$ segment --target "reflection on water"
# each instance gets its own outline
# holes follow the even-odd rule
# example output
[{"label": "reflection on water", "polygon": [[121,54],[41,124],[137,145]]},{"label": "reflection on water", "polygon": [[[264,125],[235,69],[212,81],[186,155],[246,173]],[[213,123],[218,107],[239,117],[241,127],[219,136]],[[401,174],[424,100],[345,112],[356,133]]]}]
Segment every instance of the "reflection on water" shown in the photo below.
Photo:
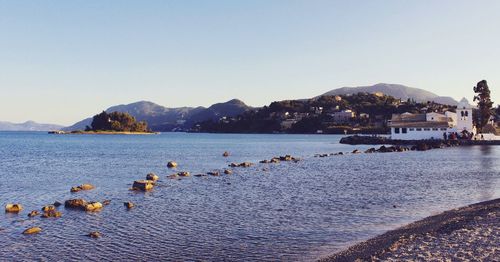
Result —
[{"label": "reflection on water", "polygon": [[[500,147],[468,147],[416,152],[348,155],[323,158],[312,158],[315,153],[347,152],[368,147],[337,144],[340,136],[165,134],[154,136],[120,136],[50,135],[38,133],[0,133],[0,204],[19,202],[26,207],[20,215],[4,214],[0,220],[0,260],[256,260],[260,261],[291,260],[311,260],[335,251],[347,244],[373,236],[391,228],[449,208],[498,197],[500,172]],[[87,213],[60,208],[64,216],[59,219],[27,219],[27,212],[47,204],[76,197],[101,201],[109,198],[111,204],[98,213]],[[299,163],[257,164],[249,168],[235,168],[234,174],[217,177],[193,177],[171,181],[165,177],[176,171],[189,171],[194,174],[225,168],[230,162],[257,161],[288,153],[305,159]],[[151,171],[162,177],[157,187],[149,194],[128,191],[133,180],[144,178]],[[83,183],[91,183],[97,186],[95,190],[71,194],[69,188]],[[29,226],[41,226],[44,232],[35,236],[24,236],[20,233]],[[103,233],[102,239],[90,239],[84,235],[96,230]],[[165,168],[168,160],[176,160],[180,165],[175,171]],[[123,205],[123,201],[133,201],[137,206],[128,212]],[[232,152],[229,158],[221,157],[224,151]]]},{"label": "reflection on water", "polygon": [[497,173],[493,172],[478,172],[478,179],[480,184],[479,187],[484,189],[481,192],[481,198],[485,199],[489,199],[494,198],[496,188],[495,187],[495,179],[498,179],[498,173],[500,173],[500,169],[498,167],[498,162],[495,167],[495,161],[498,161],[498,157],[495,157],[495,146],[477,146],[474,148],[479,148],[480,156],[476,159],[478,159],[479,165],[482,169],[487,170],[497,170]]}]

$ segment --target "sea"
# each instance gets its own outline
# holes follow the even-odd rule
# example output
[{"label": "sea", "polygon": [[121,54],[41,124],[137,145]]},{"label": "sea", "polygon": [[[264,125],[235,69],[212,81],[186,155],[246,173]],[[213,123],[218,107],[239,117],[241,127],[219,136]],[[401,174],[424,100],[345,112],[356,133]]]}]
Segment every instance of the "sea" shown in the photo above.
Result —
[{"label": "sea", "polygon": [[[394,153],[351,154],[356,149],[363,151],[373,146],[339,144],[339,135],[222,134],[166,133],[155,135],[51,135],[44,132],[0,132],[0,204],[19,203],[25,208],[20,214],[0,213],[0,261],[312,261],[325,257],[354,244],[416,220],[454,208],[500,197],[500,146],[452,147],[421,152],[413,151]],[[46,205],[75,198],[96,201],[112,200],[99,213],[59,208],[63,216],[59,218],[28,218],[27,214]],[[160,178],[152,192],[130,191],[134,180],[144,179],[148,173],[156,173]],[[291,154],[302,161],[262,164],[258,161]],[[69,188],[86,183],[96,185],[94,190],[71,193]],[[35,235],[22,235],[23,230],[33,226],[42,227],[42,232]],[[166,177],[181,171],[190,171],[190,176],[172,180]],[[233,163],[252,162],[252,167],[227,167]],[[99,231],[103,237],[95,239],[86,236],[92,231]],[[220,176],[194,176],[213,171],[221,172]],[[169,161],[177,161],[178,167],[172,170],[166,166]],[[345,154],[325,157],[314,157],[318,154],[339,153]],[[131,201],[136,206],[129,210],[122,203]],[[226,167],[233,171],[232,175],[221,174]],[[222,156],[227,150],[229,157]]]}]

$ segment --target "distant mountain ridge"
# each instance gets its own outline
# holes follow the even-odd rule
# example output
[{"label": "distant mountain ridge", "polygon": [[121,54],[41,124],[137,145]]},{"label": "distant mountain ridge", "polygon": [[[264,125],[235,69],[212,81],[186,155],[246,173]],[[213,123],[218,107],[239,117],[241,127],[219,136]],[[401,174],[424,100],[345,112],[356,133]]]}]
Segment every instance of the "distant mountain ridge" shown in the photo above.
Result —
[{"label": "distant mountain ridge", "polygon": [[348,87],[344,87],[332,90],[319,96],[332,95],[340,95],[353,94],[361,92],[372,93],[380,92],[386,95],[392,96],[403,100],[407,100],[408,98],[413,99],[419,102],[433,101],[437,103],[451,105],[457,105],[457,101],[450,97],[444,96],[439,96],[431,92],[427,91],[423,89],[410,87],[398,84],[379,83],[371,86]]},{"label": "distant mountain ridge", "polygon": [[0,121],[0,131],[44,131],[59,130],[64,127],[60,125],[50,124],[45,124],[37,123],[33,121],[29,121],[22,123],[14,123],[2,121]]},{"label": "distant mountain ridge", "polygon": [[[129,113],[139,121],[146,121],[152,130],[164,132],[168,131],[187,130],[191,129],[196,123],[212,120],[216,121],[223,117],[232,117],[240,115],[249,110],[256,109],[247,105],[242,101],[237,99],[233,99],[223,103],[217,103],[207,108],[203,107],[185,107],[169,108],[147,101],[141,101],[129,104],[113,106],[104,111],[110,113],[116,111]],[[422,89],[396,84],[389,84],[382,83],[371,86],[346,87],[335,89],[325,93],[319,96],[330,95],[338,95],[355,94],[360,92],[373,93],[379,92],[399,99],[406,100],[410,98],[420,102],[433,101],[437,103],[451,105],[456,105],[457,101],[450,97],[439,96],[431,92]],[[92,116],[70,126],[62,129],[66,131],[83,130],[92,123]]]},{"label": "distant mountain ridge", "polygon": [[[113,106],[105,110],[108,113],[116,111],[128,113],[133,116],[139,121],[146,121],[149,127],[154,131],[171,131],[177,129],[189,129],[194,123],[210,120],[217,120],[222,117],[231,117],[239,115],[252,108],[240,100],[236,99],[222,103],[215,104],[207,108],[203,107],[187,107],[169,108],[147,101],[141,101],[129,104]],[[92,117],[89,117],[69,127],[63,129],[69,131],[78,130],[83,130],[92,123]]]}]

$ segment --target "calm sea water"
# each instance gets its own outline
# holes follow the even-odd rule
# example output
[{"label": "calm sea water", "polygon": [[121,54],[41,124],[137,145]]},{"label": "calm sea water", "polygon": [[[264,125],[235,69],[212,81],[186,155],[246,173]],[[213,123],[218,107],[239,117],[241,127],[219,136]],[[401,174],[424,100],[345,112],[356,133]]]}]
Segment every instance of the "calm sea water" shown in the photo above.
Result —
[{"label": "calm sea water", "polygon": [[[32,260],[53,261],[82,260],[105,261],[153,261],[157,260],[194,261],[294,261],[313,260],[337,251],[345,246],[371,237],[405,223],[445,210],[476,202],[495,198],[500,195],[500,147],[461,147],[419,152],[350,155],[314,158],[315,153],[347,152],[368,147],[342,145],[338,143],[340,136],[316,135],[247,135],[174,133],[148,136],[51,135],[33,132],[0,132],[0,204],[14,202],[24,204],[25,210],[18,215],[0,214],[0,260]],[[250,168],[235,168],[234,174],[217,177],[193,177],[171,181],[165,177],[175,172],[165,166],[170,159],[179,162],[178,171],[188,171],[194,174],[223,169],[231,162],[257,161],[289,153],[304,159],[298,163],[258,164]],[[55,202],[79,197],[94,201],[113,200],[101,212],[89,213],[59,208],[64,214],[60,219],[27,218],[27,212]],[[129,191],[132,181],[144,178],[149,171],[160,175],[161,179],[154,191],[146,193]],[[70,186],[92,182],[97,188],[93,191],[69,193]],[[24,236],[21,231],[32,226],[40,226],[44,231],[38,235]],[[99,239],[91,239],[84,235],[97,230],[104,235]],[[123,201],[133,201],[137,207],[127,212]],[[224,151],[232,152],[230,158],[221,157]]]}]

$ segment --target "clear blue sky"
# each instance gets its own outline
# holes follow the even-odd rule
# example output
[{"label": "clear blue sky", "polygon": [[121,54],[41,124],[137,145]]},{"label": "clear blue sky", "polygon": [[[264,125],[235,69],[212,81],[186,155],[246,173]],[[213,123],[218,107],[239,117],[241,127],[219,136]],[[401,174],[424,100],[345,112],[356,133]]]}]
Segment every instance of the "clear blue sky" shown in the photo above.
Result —
[{"label": "clear blue sky", "polygon": [[44,1],[0,0],[0,120],[18,122],[29,120],[63,124],[70,124],[113,105],[148,100],[170,107],[204,105],[239,98],[254,106],[261,106],[276,100],[312,97],[337,87],[367,85],[381,82],[403,84],[458,98],[465,96],[472,100],[472,87],[481,79],[488,80],[496,105],[500,99],[500,1],[332,1],[271,1],[188,1],[117,1]]}]

